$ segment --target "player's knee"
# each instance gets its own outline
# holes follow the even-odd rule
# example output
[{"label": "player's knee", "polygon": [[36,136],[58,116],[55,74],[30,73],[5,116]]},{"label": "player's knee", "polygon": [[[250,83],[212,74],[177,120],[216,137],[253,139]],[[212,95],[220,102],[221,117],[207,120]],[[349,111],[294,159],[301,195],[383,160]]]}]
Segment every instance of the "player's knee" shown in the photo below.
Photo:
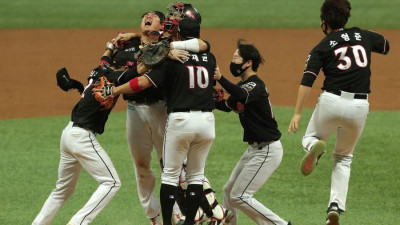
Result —
[{"label": "player's knee", "polygon": [[231,195],[233,194],[229,195],[230,201],[233,207],[234,206],[236,208],[240,208],[240,206],[244,201],[245,200],[241,197],[236,195]]},{"label": "player's knee", "polygon": [[140,167],[136,167],[136,175],[137,179],[139,179],[154,178],[154,175],[151,169],[149,168]]}]

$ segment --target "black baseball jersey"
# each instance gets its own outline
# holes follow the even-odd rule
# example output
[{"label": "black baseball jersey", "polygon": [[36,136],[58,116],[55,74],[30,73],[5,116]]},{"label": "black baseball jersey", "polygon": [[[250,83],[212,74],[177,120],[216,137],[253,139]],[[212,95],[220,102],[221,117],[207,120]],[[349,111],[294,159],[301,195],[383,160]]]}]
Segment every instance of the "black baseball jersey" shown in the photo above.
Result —
[{"label": "black baseball jersey", "polygon": [[347,29],[339,29],[331,32],[312,50],[308,57],[305,68],[303,78],[301,82],[302,85],[311,87],[319,73],[322,67],[325,77],[322,89],[329,91],[344,91],[354,93],[370,93],[370,82],[371,72],[370,68],[371,60],[371,52],[383,54],[387,54],[389,50],[389,43],[383,36],[377,33],[354,27]]},{"label": "black baseball jersey", "polygon": [[[150,87],[140,92],[132,94],[124,94],[123,97],[124,100],[130,100],[135,101],[138,103],[153,103],[163,99],[163,96],[161,90],[154,87]],[[140,49],[139,47],[141,44],[141,40],[139,39],[132,39],[132,41],[125,43],[123,48],[119,50],[118,50],[116,54],[118,54],[118,51],[131,52],[133,54],[137,53]],[[132,64],[136,65],[137,63],[136,59],[134,60],[133,60]]]},{"label": "black baseball jersey", "polygon": [[179,62],[167,59],[164,63],[150,71],[148,75],[145,75],[157,88],[164,88],[167,101],[168,112],[171,112],[175,110],[211,110],[215,108],[215,106],[212,95],[213,95],[213,77],[216,64],[216,60],[214,56],[210,51],[205,53],[190,53],[189,59],[183,64]]},{"label": "black baseball jersey", "polygon": [[122,71],[114,71],[109,67],[110,59],[107,57],[103,57],[101,62],[99,66],[94,69],[91,73],[88,79],[88,84],[85,88],[80,100],[79,101],[72,110],[71,119],[74,123],[80,127],[89,129],[99,134],[103,134],[105,124],[111,111],[117,102],[118,96],[114,97],[114,103],[111,109],[105,109],[94,97],[92,93],[93,85],[98,81],[101,76],[105,76],[109,81],[115,83],[116,86],[123,84],[134,78],[138,76],[135,66],[133,69]]},{"label": "black baseball jersey", "polygon": [[216,104],[217,109],[228,112],[232,110],[238,113],[240,121],[244,131],[243,142],[266,142],[279,140],[281,136],[281,132],[280,132],[272,110],[269,98],[269,94],[265,84],[257,75],[253,75],[244,81],[240,81],[236,86],[224,78],[222,77],[219,82],[231,95],[228,99]]}]

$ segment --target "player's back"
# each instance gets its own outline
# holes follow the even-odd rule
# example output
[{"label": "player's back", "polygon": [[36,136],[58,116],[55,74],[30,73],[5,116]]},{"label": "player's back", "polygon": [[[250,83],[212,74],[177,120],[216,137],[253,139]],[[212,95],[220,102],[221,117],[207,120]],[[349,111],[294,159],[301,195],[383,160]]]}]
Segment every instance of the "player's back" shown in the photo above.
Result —
[{"label": "player's back", "polygon": [[340,90],[357,93],[370,93],[370,79],[371,73],[370,69],[371,59],[371,52],[386,54],[388,50],[387,40],[381,35],[371,31],[363,30],[359,28],[350,28],[348,29],[340,29],[330,32],[312,51],[310,56],[315,58],[310,60],[309,65],[311,69],[322,68],[326,77],[323,90]]},{"label": "player's back", "polygon": [[212,95],[213,93],[213,76],[216,65],[216,61],[214,55],[209,52],[205,53],[191,53],[189,59],[183,64],[176,61],[168,60],[161,66],[153,70],[149,75],[156,85],[162,86],[166,92],[168,111],[177,110],[175,109],[204,110],[211,110],[215,108],[215,106]]}]

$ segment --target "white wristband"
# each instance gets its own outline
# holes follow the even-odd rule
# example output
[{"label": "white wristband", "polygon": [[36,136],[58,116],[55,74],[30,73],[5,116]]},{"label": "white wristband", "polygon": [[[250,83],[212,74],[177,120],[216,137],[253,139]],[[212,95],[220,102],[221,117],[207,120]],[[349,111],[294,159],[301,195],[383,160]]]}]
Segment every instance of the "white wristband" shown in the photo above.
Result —
[{"label": "white wristband", "polygon": [[176,41],[172,42],[172,44],[175,50],[176,49],[181,50],[185,50],[190,52],[197,53],[199,52],[199,40],[195,38],[193,39],[182,41]]},{"label": "white wristband", "polygon": [[109,42],[107,42],[106,47],[106,51],[108,49],[112,51],[114,51],[114,44],[113,44]]}]

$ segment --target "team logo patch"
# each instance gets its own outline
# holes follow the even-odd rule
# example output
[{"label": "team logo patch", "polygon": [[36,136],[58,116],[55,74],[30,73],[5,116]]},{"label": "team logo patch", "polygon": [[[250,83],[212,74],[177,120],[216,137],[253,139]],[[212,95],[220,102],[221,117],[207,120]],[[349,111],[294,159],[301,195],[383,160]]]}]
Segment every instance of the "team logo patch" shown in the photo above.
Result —
[{"label": "team logo patch", "polygon": [[256,83],[252,82],[248,82],[250,83],[243,84],[241,87],[248,91],[250,91],[256,87]]}]

